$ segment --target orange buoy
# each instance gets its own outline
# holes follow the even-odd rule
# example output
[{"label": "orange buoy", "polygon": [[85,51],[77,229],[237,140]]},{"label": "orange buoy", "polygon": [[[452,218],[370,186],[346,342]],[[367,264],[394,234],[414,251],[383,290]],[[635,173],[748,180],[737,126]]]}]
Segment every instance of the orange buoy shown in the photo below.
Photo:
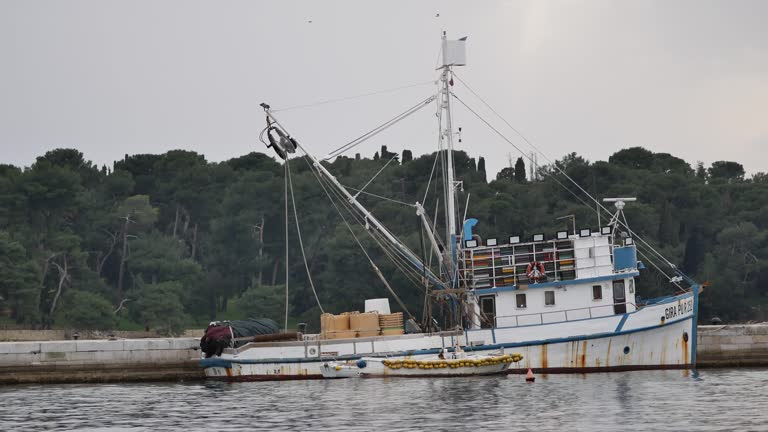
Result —
[{"label": "orange buoy", "polygon": [[533,382],[535,381],[535,377],[531,369],[529,368],[527,373],[526,376],[526,382]]}]

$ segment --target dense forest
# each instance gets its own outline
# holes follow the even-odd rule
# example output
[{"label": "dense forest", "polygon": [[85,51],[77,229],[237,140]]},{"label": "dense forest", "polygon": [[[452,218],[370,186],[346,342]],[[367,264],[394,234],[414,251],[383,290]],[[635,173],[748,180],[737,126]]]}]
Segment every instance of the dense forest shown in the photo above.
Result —
[{"label": "dense forest", "polygon": [[[268,316],[282,323],[285,313],[285,167],[270,156],[256,152],[220,163],[208,163],[202,154],[177,150],[159,155],[127,155],[111,167],[97,167],[75,149],[56,149],[45,154],[27,169],[0,164],[0,327],[150,329],[171,334],[218,319]],[[725,161],[693,166],[667,153],[654,153],[638,147],[618,151],[606,161],[590,162],[573,153],[554,163],[595,196],[637,196],[638,202],[627,205],[626,214],[631,227],[688,274],[708,285],[700,301],[703,320],[717,315],[725,321],[765,320],[768,306],[768,175],[762,172],[747,178],[740,163]],[[478,234],[501,237],[571,229],[571,221],[557,217],[574,214],[579,227],[598,228],[594,207],[584,205],[556,166],[542,166],[532,175],[523,158],[503,170],[493,179],[487,179],[484,160],[455,152],[457,176],[462,181],[461,206],[469,199],[468,217],[478,218]],[[321,305],[327,311],[361,310],[363,299],[390,296],[303,158],[294,158],[289,165],[307,264]],[[346,187],[361,188],[386,165],[359,197],[397,235],[418,252],[420,224],[413,207],[401,204],[426,200],[427,211],[434,212],[442,182],[439,175],[427,185],[437,153],[414,158],[409,150],[394,155],[384,147],[372,157],[339,157],[326,165]],[[292,324],[303,320],[316,329],[320,310],[311,289],[298,241],[293,210],[289,208],[289,319]],[[424,289],[402,275],[366,235],[358,235],[371,257],[412,312],[422,311]],[[647,298],[672,292],[662,275],[649,269],[642,274],[637,293]]]}]

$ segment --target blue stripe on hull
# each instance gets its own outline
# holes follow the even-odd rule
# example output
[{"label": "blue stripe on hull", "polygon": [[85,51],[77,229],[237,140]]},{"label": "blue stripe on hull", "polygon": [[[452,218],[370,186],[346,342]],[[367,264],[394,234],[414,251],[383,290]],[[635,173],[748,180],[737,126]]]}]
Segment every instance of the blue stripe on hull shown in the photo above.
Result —
[{"label": "blue stripe on hull", "polygon": [[625,323],[626,322],[629,315],[630,314],[625,313],[622,317],[616,328],[614,332],[618,332],[622,330]]}]

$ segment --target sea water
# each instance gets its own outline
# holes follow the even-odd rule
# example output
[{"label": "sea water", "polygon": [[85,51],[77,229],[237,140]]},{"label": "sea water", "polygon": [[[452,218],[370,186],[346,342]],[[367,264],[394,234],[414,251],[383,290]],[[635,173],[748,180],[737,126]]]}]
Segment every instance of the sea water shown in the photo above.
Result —
[{"label": "sea water", "polygon": [[611,431],[768,431],[768,369],[709,369],[697,371],[647,371],[596,374],[538,375],[534,383],[526,383],[522,375],[427,379],[414,378],[358,379],[235,383],[214,382],[12,386],[0,387],[0,431],[75,430],[166,431],[333,430],[389,431],[414,430],[438,431],[449,430]]}]

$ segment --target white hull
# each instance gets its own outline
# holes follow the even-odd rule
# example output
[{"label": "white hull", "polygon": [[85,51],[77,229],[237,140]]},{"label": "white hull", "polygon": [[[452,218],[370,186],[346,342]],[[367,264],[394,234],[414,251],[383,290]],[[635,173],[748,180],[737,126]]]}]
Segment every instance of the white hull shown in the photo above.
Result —
[{"label": "white hull", "polygon": [[631,313],[538,325],[472,330],[456,333],[425,334],[334,340],[308,340],[301,342],[252,343],[237,349],[227,349],[218,357],[201,360],[207,377],[231,380],[265,380],[322,378],[320,367],[328,361],[373,357],[410,356],[417,359],[435,356],[440,349],[450,348],[457,341],[469,354],[488,355],[504,350],[523,354],[524,360],[510,367],[508,372],[524,373],[529,367],[539,372],[585,372],[640,369],[689,368],[695,360],[694,295],[688,293],[670,299],[664,303],[648,306]]}]

